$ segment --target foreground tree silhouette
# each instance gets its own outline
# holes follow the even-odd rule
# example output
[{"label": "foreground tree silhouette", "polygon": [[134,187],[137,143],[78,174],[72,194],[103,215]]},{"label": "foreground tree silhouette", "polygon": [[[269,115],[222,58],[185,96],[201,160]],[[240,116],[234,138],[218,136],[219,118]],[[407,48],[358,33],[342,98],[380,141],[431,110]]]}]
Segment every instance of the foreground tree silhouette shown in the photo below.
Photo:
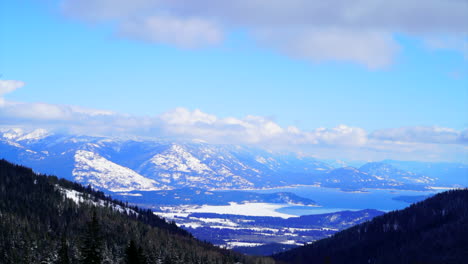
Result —
[{"label": "foreground tree silhouette", "polygon": [[126,249],[125,254],[126,252],[125,263],[128,264],[144,264],[146,263],[144,255],[141,247],[138,248],[135,243],[134,240],[131,240],[128,247]]},{"label": "foreground tree silhouette", "polygon": [[83,238],[83,242],[81,250],[82,259],[82,263],[89,264],[98,264],[102,263],[102,240],[100,232],[101,232],[99,223],[97,218],[96,211],[93,211],[92,219],[87,225],[87,229],[85,234]]},{"label": "foreground tree silhouette", "polygon": [[58,264],[68,264],[70,263],[69,252],[68,253],[69,249],[65,234],[64,236],[63,234],[61,241],[61,245],[58,254]]}]

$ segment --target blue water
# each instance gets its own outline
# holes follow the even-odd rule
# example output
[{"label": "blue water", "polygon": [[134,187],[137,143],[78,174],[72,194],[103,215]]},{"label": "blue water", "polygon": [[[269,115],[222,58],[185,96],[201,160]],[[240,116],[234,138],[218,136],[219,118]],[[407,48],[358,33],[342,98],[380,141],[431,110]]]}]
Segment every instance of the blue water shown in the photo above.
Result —
[{"label": "blue water", "polygon": [[318,203],[321,207],[299,206],[295,206],[285,207],[277,210],[278,212],[295,215],[306,215],[326,213],[347,210],[375,209],[383,211],[388,211],[402,209],[410,205],[408,203],[391,199],[397,196],[409,196],[432,195],[438,192],[436,191],[429,191],[425,192],[411,191],[387,190],[368,190],[365,192],[344,192],[337,189],[307,186],[303,186],[299,187],[255,191],[258,192],[264,193],[283,192],[292,192],[299,196],[311,199]]}]

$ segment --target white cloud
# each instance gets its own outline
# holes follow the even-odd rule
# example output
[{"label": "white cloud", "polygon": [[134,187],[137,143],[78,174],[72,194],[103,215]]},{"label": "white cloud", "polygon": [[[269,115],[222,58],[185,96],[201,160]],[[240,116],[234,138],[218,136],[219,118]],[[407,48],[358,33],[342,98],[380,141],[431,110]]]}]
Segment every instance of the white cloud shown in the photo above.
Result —
[{"label": "white cloud", "polygon": [[193,125],[198,123],[211,124],[215,123],[217,121],[217,117],[213,115],[207,114],[199,110],[191,111],[185,108],[177,108],[172,111],[165,113],[161,115],[161,119],[172,125]]},{"label": "white cloud", "polygon": [[414,142],[423,143],[446,144],[468,144],[467,136],[468,134],[468,130],[460,131],[455,130],[450,128],[438,127],[437,126],[431,127],[424,127],[419,126],[415,127],[407,127],[379,130],[372,133],[371,137],[375,139],[382,140],[398,142]]},{"label": "white cloud", "polygon": [[15,80],[0,80],[0,97],[8,93],[10,93],[19,88],[23,87],[25,84],[24,82]]},{"label": "white cloud", "polygon": [[205,140],[210,142],[225,143],[229,142],[234,143],[247,143],[258,144],[272,140],[285,134],[285,130],[271,120],[262,117],[254,116],[247,116],[242,119],[232,117],[224,118],[219,118],[213,115],[205,113],[199,110],[190,111],[184,108],[178,108],[165,113],[158,117],[162,126],[162,130],[168,135],[200,139]]},{"label": "white cloud", "polygon": [[313,132],[309,134],[316,139],[317,143],[318,142],[329,145],[354,146],[362,146],[366,144],[367,140],[367,132],[361,128],[351,127],[344,125],[339,126],[331,129],[323,128],[318,128]]},{"label": "white cloud", "polygon": [[410,1],[400,0],[389,1],[379,0],[357,0],[353,1],[341,0],[320,1],[316,0],[203,0],[191,1],[185,0],[62,0],[63,11],[68,15],[82,20],[96,22],[110,22],[116,25],[118,32],[127,37],[157,43],[173,44],[182,47],[189,48],[216,44],[222,41],[222,36],[233,29],[242,29],[266,47],[272,48],[287,55],[313,61],[330,60],[343,60],[357,62],[372,68],[381,67],[389,64],[398,48],[393,36],[397,34],[405,34],[422,38],[429,36],[434,39],[456,36],[462,36],[466,43],[466,21],[468,21],[468,5],[466,0],[414,0]]},{"label": "white cloud", "polygon": [[[241,118],[231,117],[219,117],[197,109],[192,111],[185,108],[177,108],[157,116],[145,117],[121,114],[110,111],[84,108],[75,106],[40,103],[31,103],[4,101],[0,106],[0,124],[10,127],[43,128],[87,135],[122,136],[138,136],[190,140],[196,139],[218,144],[247,144],[265,147],[272,149],[294,151],[306,151],[315,155],[330,158],[337,157],[366,160],[391,158],[456,160],[466,156],[468,152],[468,130],[458,131],[453,129],[440,127],[407,127],[378,130],[370,133],[362,128],[342,125],[332,128],[321,128],[305,131],[293,126],[285,127],[268,118],[250,115]],[[13,91],[24,84],[18,81],[10,81],[1,83],[1,88],[4,93]]]},{"label": "white cloud", "polygon": [[0,105],[0,117],[5,118],[22,120],[32,120],[30,121],[39,120],[62,121],[77,122],[91,120],[93,118],[99,118],[103,116],[113,116],[113,113],[109,111],[89,109],[75,106],[49,104],[45,103],[25,103],[4,101],[3,105]]},{"label": "white cloud", "polygon": [[139,19],[126,21],[120,25],[119,32],[120,35],[155,43],[173,44],[182,48],[196,48],[202,46],[218,44],[222,41],[222,32],[217,25],[206,20],[197,18],[184,19],[175,17],[165,16],[151,16],[141,20]]},{"label": "white cloud", "polygon": [[5,99],[2,97],[6,94],[10,93],[19,88],[23,87],[25,84],[24,82],[15,80],[0,80],[0,107],[5,104]]},{"label": "white cloud", "polygon": [[393,58],[399,49],[398,45],[392,38],[391,34],[379,32],[365,32],[361,30],[347,30],[333,28],[333,29],[320,30],[312,29],[302,30],[282,31],[274,29],[265,30],[256,32],[257,38],[261,43],[272,46],[276,49],[294,58],[310,60],[317,62],[331,60],[357,62],[364,64],[373,69],[384,67],[391,64]]},{"label": "white cloud", "polygon": [[[437,36],[425,37],[425,42],[427,46],[431,49],[436,49],[455,50],[460,52],[464,57],[468,59],[468,36],[466,31],[464,34],[458,34],[441,36]],[[468,2],[467,5],[468,7]]]}]

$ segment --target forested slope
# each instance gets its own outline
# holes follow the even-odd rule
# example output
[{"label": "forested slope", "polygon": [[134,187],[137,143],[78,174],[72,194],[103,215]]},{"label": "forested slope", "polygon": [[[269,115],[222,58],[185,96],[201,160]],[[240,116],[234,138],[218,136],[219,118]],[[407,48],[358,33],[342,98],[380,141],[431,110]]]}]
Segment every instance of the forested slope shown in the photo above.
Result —
[{"label": "forested slope", "polygon": [[[127,206],[122,202],[116,201],[98,191],[52,176],[38,175],[28,168],[11,164],[4,160],[0,160],[0,263],[139,263],[237,263],[272,263],[271,259],[252,258],[215,247],[210,244],[198,241],[187,232],[179,228],[173,223],[169,223],[155,215],[151,211]],[[67,198],[66,193],[74,195],[75,199]]]},{"label": "forested slope", "polygon": [[277,260],[287,263],[323,263],[338,264],[342,263],[417,264],[456,264],[465,263],[468,259],[468,189],[459,189],[438,194],[421,202],[412,205],[405,209],[388,213],[377,217],[370,221],[350,228],[335,234],[329,238],[321,240],[309,245],[291,250],[274,256]]}]

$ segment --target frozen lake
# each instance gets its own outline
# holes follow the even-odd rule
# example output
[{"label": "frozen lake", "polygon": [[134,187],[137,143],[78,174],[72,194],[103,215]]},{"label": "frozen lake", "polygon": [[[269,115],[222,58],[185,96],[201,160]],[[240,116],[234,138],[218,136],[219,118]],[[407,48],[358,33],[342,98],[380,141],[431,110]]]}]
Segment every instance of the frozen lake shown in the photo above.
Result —
[{"label": "frozen lake", "polygon": [[349,210],[374,209],[384,211],[388,211],[402,209],[410,205],[409,203],[392,199],[399,196],[411,196],[432,195],[442,190],[436,190],[423,192],[417,191],[383,190],[370,189],[365,192],[344,192],[338,189],[317,187],[313,186],[302,186],[296,187],[262,190],[256,190],[255,192],[265,193],[282,192],[291,192],[297,195],[311,199],[317,202],[322,207],[296,206],[290,206],[277,209],[276,211],[281,213],[293,215],[305,215],[327,213],[338,211]]}]

